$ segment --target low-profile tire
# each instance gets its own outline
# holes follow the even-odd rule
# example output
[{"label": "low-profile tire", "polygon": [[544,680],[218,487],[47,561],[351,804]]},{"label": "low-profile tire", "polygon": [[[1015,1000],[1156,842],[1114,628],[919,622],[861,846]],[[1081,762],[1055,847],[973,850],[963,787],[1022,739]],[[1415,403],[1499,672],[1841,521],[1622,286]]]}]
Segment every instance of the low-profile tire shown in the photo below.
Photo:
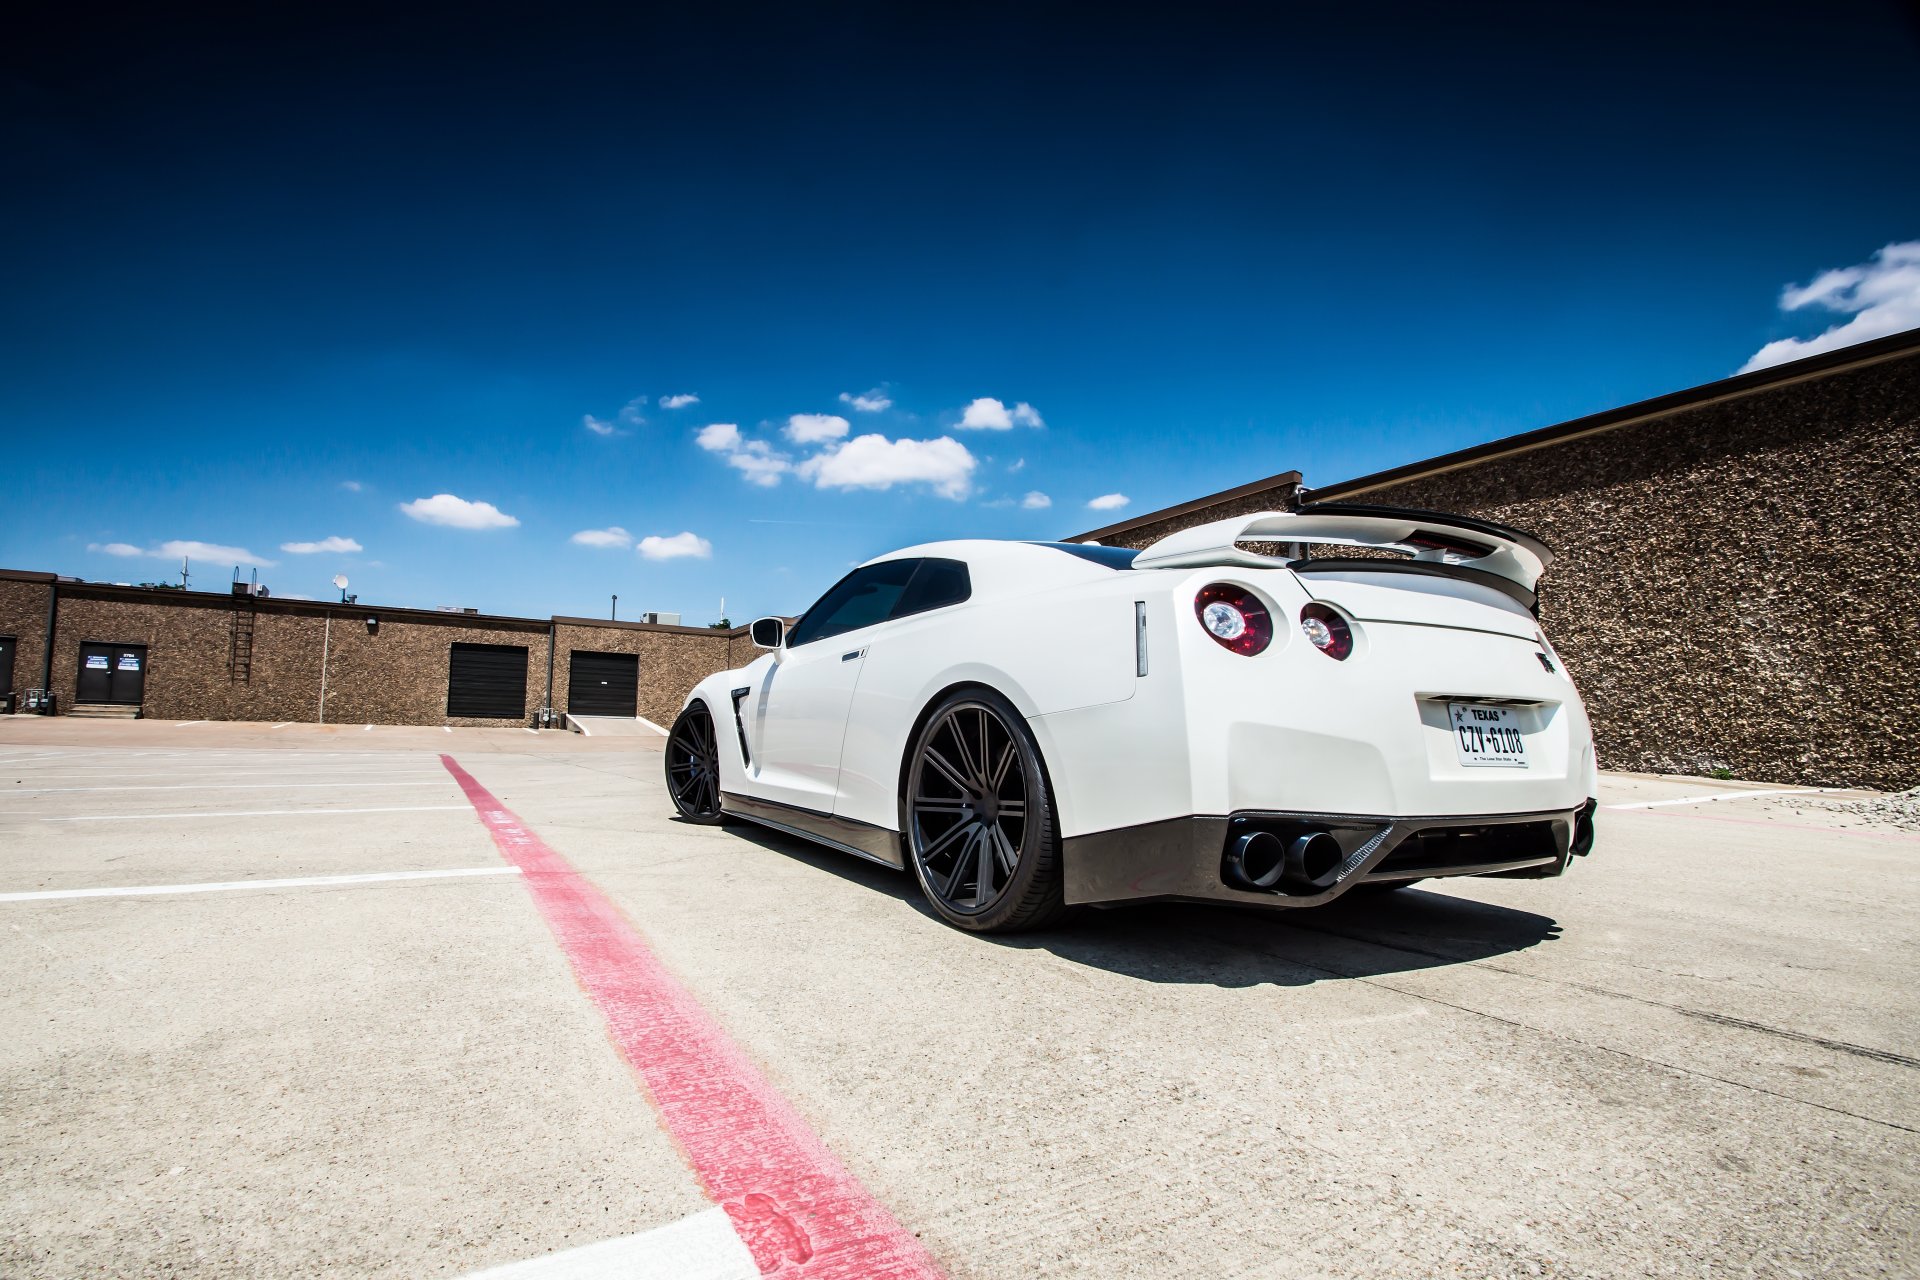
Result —
[{"label": "low-profile tire", "polygon": [[930,711],[908,749],[900,816],[907,860],[930,906],[947,922],[966,931],[1008,933],[1054,924],[1066,914],[1063,896],[1061,852],[1050,788],[1040,755],[1024,719],[1006,698],[988,689],[964,689],[945,698]]},{"label": "low-profile tire", "polygon": [[689,705],[674,722],[665,750],[665,774],[669,795],[681,817],[688,822],[714,826],[725,820],[721,806],[715,725],[704,703],[696,702]]}]

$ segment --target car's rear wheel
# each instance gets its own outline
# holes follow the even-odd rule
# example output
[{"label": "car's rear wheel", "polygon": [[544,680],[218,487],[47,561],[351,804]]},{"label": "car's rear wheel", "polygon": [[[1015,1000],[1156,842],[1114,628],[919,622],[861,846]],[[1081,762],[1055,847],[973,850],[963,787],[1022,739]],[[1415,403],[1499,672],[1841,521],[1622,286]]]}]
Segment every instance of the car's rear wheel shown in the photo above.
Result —
[{"label": "car's rear wheel", "polygon": [[703,703],[695,702],[686,708],[674,723],[665,749],[665,773],[670,796],[681,817],[690,822],[711,825],[722,821],[716,739],[712,718]]},{"label": "car's rear wheel", "polygon": [[1045,926],[1064,915],[1060,852],[1049,787],[1037,747],[1022,717],[1005,698],[987,689],[972,689],[951,694],[931,711],[911,745],[901,812],[909,862],[930,905],[947,922],[969,931],[1001,933]]}]

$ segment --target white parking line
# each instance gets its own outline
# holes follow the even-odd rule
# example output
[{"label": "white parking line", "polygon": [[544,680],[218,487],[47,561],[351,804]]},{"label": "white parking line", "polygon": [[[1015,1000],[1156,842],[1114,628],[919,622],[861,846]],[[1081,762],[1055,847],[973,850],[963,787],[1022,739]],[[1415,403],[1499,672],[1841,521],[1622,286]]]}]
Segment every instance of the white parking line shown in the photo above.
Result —
[{"label": "white parking line", "polygon": [[725,1209],[716,1206],[660,1228],[470,1273],[461,1280],[758,1280],[760,1273],[749,1250],[734,1231]]},{"label": "white parking line", "polygon": [[[296,770],[274,769],[252,769],[228,766],[217,766],[208,773],[218,779],[265,779],[280,778],[299,779],[323,777],[347,783],[358,777],[377,778],[411,775],[444,775],[444,770],[437,768],[395,768],[374,766],[345,768],[335,771],[311,767]],[[31,780],[37,783],[70,781],[84,782],[135,777],[157,777],[178,778],[195,774],[191,766],[157,769],[132,769],[104,767],[55,767],[51,770],[37,772],[21,770],[19,780]],[[0,770],[0,777],[14,771]]]},{"label": "white parking line", "polygon": [[275,730],[287,727],[296,722],[284,722],[272,725],[270,728]]},{"label": "white parking line", "polygon": [[384,787],[417,787],[440,785],[435,779],[413,782],[359,781],[249,783],[230,783],[148,784],[125,786],[76,787],[20,787],[0,792],[0,796],[26,794],[55,794],[141,791],[212,790],[241,790],[254,789],[269,790],[321,788],[330,789],[350,788],[355,790]]},{"label": "white parking line", "polygon": [[188,727],[210,723],[205,720],[194,720],[196,721],[177,722],[174,727]]},{"label": "white parking line", "polygon": [[1841,788],[1797,788],[1721,793],[1653,801],[1606,805],[1601,807],[1611,810],[1629,810],[1708,803],[1732,800],[1808,794],[1824,794],[1838,792]]},{"label": "white parking line", "polygon": [[55,900],[103,897],[164,895],[254,889],[271,889],[481,876],[518,875],[521,869],[514,866],[491,867],[289,878],[264,880],[1,893],[0,902]]},{"label": "white parking line", "polygon": [[364,731],[370,731],[374,727],[370,722],[364,726]]},{"label": "white parking line", "polygon": [[298,809],[259,811],[185,812],[146,814],[114,814],[40,818],[44,822],[81,822],[127,820],[184,819],[279,816],[326,816],[358,814],[451,811],[469,811],[469,805],[438,805],[394,807],[338,809]]}]

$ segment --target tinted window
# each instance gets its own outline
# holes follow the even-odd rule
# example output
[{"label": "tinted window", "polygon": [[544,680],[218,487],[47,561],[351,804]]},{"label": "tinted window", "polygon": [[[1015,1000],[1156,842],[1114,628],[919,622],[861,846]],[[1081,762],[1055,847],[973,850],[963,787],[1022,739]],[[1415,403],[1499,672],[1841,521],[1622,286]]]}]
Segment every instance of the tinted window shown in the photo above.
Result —
[{"label": "tinted window", "polygon": [[885,562],[857,569],[834,587],[803,616],[790,633],[787,644],[794,647],[877,623],[891,616],[920,561],[912,559]]},{"label": "tinted window", "polygon": [[970,595],[970,580],[967,567],[963,562],[948,559],[928,558],[920,562],[920,566],[892,614],[896,618],[964,602]]},{"label": "tinted window", "polygon": [[1119,570],[1130,570],[1139,552],[1135,549],[1075,543],[1035,543],[1031,545],[1048,547],[1109,568]]}]

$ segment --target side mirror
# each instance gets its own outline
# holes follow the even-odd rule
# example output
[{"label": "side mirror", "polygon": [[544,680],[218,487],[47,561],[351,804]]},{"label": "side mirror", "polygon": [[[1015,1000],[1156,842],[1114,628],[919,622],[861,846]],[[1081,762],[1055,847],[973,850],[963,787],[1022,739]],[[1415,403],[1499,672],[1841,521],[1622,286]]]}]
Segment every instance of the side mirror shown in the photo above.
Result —
[{"label": "side mirror", "polygon": [[783,620],[777,617],[765,617],[755,620],[750,627],[750,637],[755,646],[765,649],[778,650],[784,642],[785,626]]}]

